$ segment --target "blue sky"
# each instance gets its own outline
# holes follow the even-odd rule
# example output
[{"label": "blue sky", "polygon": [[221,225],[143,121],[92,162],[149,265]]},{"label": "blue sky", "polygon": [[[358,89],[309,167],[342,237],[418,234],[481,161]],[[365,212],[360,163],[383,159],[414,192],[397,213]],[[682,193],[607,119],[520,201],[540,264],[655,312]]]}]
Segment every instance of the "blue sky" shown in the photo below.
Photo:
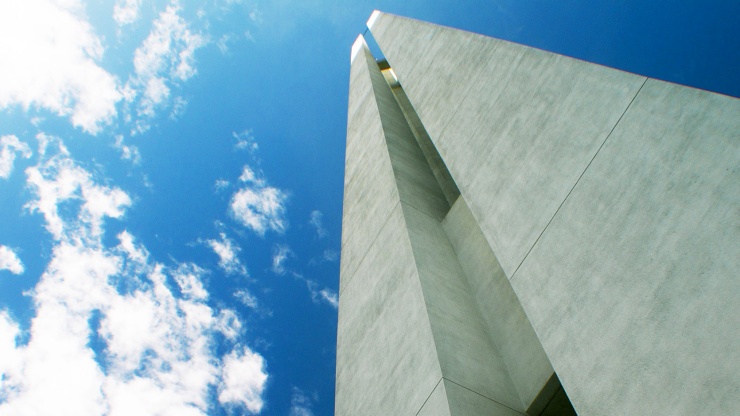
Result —
[{"label": "blue sky", "polygon": [[9,415],[248,414],[307,416],[332,414],[345,131],[350,47],[374,8],[494,36],[645,75],[740,97],[740,7],[736,1],[701,2],[587,1],[296,1],[220,0],[197,2],[170,0],[25,0],[0,2],[0,371],[0,413]]}]

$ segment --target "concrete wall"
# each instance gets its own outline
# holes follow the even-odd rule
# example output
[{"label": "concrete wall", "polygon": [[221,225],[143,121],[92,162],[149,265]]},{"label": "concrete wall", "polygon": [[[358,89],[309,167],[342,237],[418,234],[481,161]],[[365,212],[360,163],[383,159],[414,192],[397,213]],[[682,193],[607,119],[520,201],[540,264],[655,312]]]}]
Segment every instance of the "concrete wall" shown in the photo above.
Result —
[{"label": "concrete wall", "polygon": [[362,47],[352,66],[345,180],[338,333],[335,414],[342,415],[416,414],[441,378],[439,363],[397,190],[370,75],[369,64],[378,67],[366,47]]},{"label": "concrete wall", "polygon": [[[732,414],[740,403],[740,278],[740,124],[740,103],[736,99],[661,82],[494,39],[381,13],[370,28],[456,183],[476,223],[509,281],[576,410],[582,415],[663,414]],[[483,317],[497,315],[486,309],[486,301],[477,299]],[[449,382],[435,388],[434,395],[450,389]]]}]

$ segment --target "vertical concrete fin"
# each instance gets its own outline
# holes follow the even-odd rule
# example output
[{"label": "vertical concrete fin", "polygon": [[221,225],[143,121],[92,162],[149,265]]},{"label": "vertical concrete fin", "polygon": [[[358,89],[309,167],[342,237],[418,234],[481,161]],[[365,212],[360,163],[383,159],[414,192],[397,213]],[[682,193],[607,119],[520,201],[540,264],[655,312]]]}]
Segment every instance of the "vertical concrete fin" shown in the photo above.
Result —
[{"label": "vertical concrete fin", "polygon": [[442,377],[427,312],[415,265],[388,151],[370,72],[378,67],[363,41],[360,46],[351,65],[343,221],[337,349],[335,415],[342,416],[395,414],[414,416]]},{"label": "vertical concrete fin", "polygon": [[[443,377],[475,395],[497,403],[505,408],[523,412],[523,407],[509,376],[505,362],[492,339],[474,298],[464,272],[440,222],[449,211],[450,205],[428,160],[427,155],[422,149],[409,119],[413,107],[408,103],[405,113],[398,101],[399,92],[394,93],[389,82],[393,83],[393,78],[373,67],[370,71],[379,112],[410,242]],[[447,400],[462,400],[463,396],[447,396]],[[445,169],[442,163],[438,168],[441,174]]]},{"label": "vertical concrete fin", "polygon": [[421,120],[509,278],[519,266],[638,91],[645,78],[517,44],[381,12],[370,31],[392,67]]},{"label": "vertical concrete fin", "polygon": [[[730,414],[736,410],[740,379],[740,351],[737,338],[740,316],[739,243],[740,207],[740,100],[654,80],[513,43],[382,13],[376,15],[370,29],[460,192],[468,220],[478,226],[515,295],[564,388],[581,414]],[[437,237],[435,209],[401,202],[426,302],[454,302],[455,296],[437,293],[425,283],[438,278],[421,263],[447,271],[463,266],[464,253],[450,230]],[[448,355],[437,337],[448,323],[428,306],[443,373]],[[397,173],[404,159],[391,162],[400,200],[430,200],[406,197]],[[453,262],[444,252],[446,237],[459,261]],[[512,369],[511,379],[521,397],[534,395],[520,388]],[[537,397],[529,407],[533,413],[543,406]],[[470,273],[463,268],[471,288],[477,290]],[[453,385],[444,384],[448,399]],[[454,285],[441,277],[438,284]],[[499,347],[507,365],[505,347]]]}]

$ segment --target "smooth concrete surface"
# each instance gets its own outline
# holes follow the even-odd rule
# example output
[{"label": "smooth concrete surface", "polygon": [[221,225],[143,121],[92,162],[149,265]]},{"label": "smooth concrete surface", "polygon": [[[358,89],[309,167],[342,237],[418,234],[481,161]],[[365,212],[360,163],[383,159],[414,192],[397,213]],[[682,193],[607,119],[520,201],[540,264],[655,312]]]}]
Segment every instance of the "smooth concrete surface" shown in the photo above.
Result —
[{"label": "smooth concrete surface", "polygon": [[416,414],[442,375],[439,365],[424,300],[415,268],[401,208],[397,203],[388,221],[356,272],[354,277],[340,296],[337,348],[337,370],[335,414],[348,416],[389,414],[408,415]]},{"label": "smooth concrete surface", "polygon": [[442,224],[467,279],[475,301],[488,327],[489,332],[506,364],[508,373],[521,401],[523,409],[530,409],[537,396],[553,375],[553,369],[509,281],[484,237],[463,198],[459,198],[447,215]]},{"label": "smooth concrete surface", "polygon": [[442,375],[404,218],[375,93],[372,76],[380,71],[364,43],[352,63],[345,185],[338,327],[335,415],[416,414],[436,386]]},{"label": "smooth concrete surface", "polygon": [[564,199],[638,91],[645,78],[520,45],[387,14],[380,13],[373,26],[372,33],[411,101],[507,275],[511,276],[519,266]]},{"label": "smooth concrete surface", "polygon": [[445,385],[441,377],[437,385],[416,416],[451,416]]},{"label": "smooth concrete surface", "polygon": [[740,281],[740,102],[732,98],[653,80],[649,80],[511,282],[516,290],[578,414],[669,414],[673,415],[734,414],[740,406]]},{"label": "smooth concrete surface", "polygon": [[[405,221],[405,230],[408,234],[432,332],[442,375],[471,390],[511,407],[520,407],[521,403],[512,385],[504,363],[489,335],[484,321],[476,305],[465,276],[440,222],[450,207],[413,133],[409,123],[384,77],[373,60],[367,62],[379,111],[380,117]],[[389,362],[397,357],[388,357]]]},{"label": "smooth concrete surface", "polygon": [[[364,43],[352,62],[345,178],[337,363],[336,415],[504,415],[567,410],[568,396],[579,415],[733,414],[740,405],[740,278],[740,100],[645,78],[510,43],[381,13],[375,15],[372,31],[409,99],[400,105]],[[440,185],[444,164],[461,194],[454,204]],[[419,123],[444,163],[430,162],[430,152],[419,148]],[[551,396],[553,369],[562,384],[562,392]],[[418,124],[409,114],[409,107],[418,115]]]},{"label": "smooth concrete surface", "polygon": [[475,392],[510,408],[524,409],[513,385],[502,357],[490,336],[485,322],[478,308],[464,273],[440,223],[415,209],[404,205],[403,209],[427,307],[443,376]]},{"label": "smooth concrete surface", "polygon": [[378,109],[368,68],[368,59],[375,65],[374,61],[366,45],[362,42],[362,48],[352,63],[349,104],[342,230],[342,244],[340,270],[340,294],[348,282],[399,199],[384,137]]},{"label": "smooth concrete surface", "polygon": [[444,386],[448,398],[451,415],[469,416],[478,415],[482,416],[486,415],[495,416],[524,416],[524,414],[487,398],[460,385],[444,378]]},{"label": "smooth concrete surface", "polygon": [[483,415],[510,416],[526,416],[526,415],[498,403],[465,388],[455,383],[443,378],[439,383],[417,416]]}]

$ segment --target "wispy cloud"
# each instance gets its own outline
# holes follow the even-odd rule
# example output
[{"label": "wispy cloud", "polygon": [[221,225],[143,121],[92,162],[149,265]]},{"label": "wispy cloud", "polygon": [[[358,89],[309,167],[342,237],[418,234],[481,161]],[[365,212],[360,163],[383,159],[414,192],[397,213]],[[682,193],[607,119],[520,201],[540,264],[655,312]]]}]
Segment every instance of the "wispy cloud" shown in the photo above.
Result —
[{"label": "wispy cloud", "polygon": [[310,213],[310,218],[309,222],[314,228],[317,234],[318,238],[323,238],[327,236],[327,231],[324,227],[323,222],[323,215],[320,210],[315,210]]},{"label": "wispy cloud", "polygon": [[128,145],[124,143],[124,135],[116,135],[115,139],[114,148],[121,152],[121,159],[130,161],[137,166],[141,161],[141,155],[138,147],[132,145]]},{"label": "wispy cloud", "polygon": [[338,297],[337,293],[329,289],[325,288],[320,291],[319,294],[323,300],[330,304],[330,305],[336,309],[338,308]]},{"label": "wispy cloud", "polygon": [[285,263],[288,257],[292,255],[292,251],[290,249],[287,245],[276,245],[273,250],[272,265],[272,271],[278,275],[282,275],[286,273]]},{"label": "wispy cloud", "polygon": [[304,283],[306,286],[311,296],[312,300],[316,303],[324,302],[336,309],[338,306],[338,295],[332,290],[328,288],[320,288],[319,284],[314,280],[307,278],[302,274],[291,270],[291,275],[296,279]]},{"label": "wispy cloud", "polygon": [[291,397],[291,407],[290,411],[289,416],[314,416],[314,413],[311,408],[313,406],[313,402],[311,398],[302,390],[296,387],[293,387]]},{"label": "wispy cloud", "polygon": [[314,257],[309,260],[309,265],[316,266],[326,262],[336,262],[339,258],[339,254],[336,250],[330,249],[325,249],[322,254],[318,257]]},{"label": "wispy cloud", "polygon": [[8,179],[13,170],[16,154],[17,153],[21,153],[19,154],[26,159],[32,157],[32,152],[27,144],[22,142],[14,135],[8,135],[0,137],[0,178]]},{"label": "wispy cloud", "polygon": [[231,183],[227,180],[223,179],[217,179],[214,184],[214,187],[216,191],[221,191],[227,188],[230,184]]},{"label": "wispy cloud", "polygon": [[236,141],[235,148],[242,150],[247,150],[253,152],[258,149],[258,145],[256,142],[251,130],[244,130],[241,132],[232,132],[232,136]]},{"label": "wispy cloud", "polygon": [[273,249],[272,264],[272,272],[278,275],[283,275],[288,274],[305,285],[308,290],[312,300],[316,303],[325,302],[336,309],[338,306],[338,297],[335,291],[325,287],[321,288],[318,282],[312,279],[306,277],[301,273],[287,267],[286,260],[295,255],[288,246],[283,244],[276,244]]},{"label": "wispy cloud", "polygon": [[242,288],[236,291],[233,295],[237,300],[245,306],[251,309],[257,309],[258,305],[258,302],[255,296],[251,294],[248,290]]},{"label": "wispy cloud", "polygon": [[141,0],[117,0],[114,6],[113,17],[119,26],[127,25],[135,22],[139,18],[140,14],[139,12],[141,4]]},{"label": "wispy cloud", "polygon": [[[237,341],[242,326],[234,310],[209,306],[205,270],[192,263],[179,263],[169,266],[151,260],[149,252],[127,231],[119,233],[117,246],[107,246],[103,238],[103,226],[108,219],[122,217],[130,199],[123,191],[101,184],[94,175],[77,165],[63,146],[58,145],[55,155],[49,145],[39,152],[42,158],[38,165],[27,170],[29,186],[33,199],[29,205],[42,214],[54,238],[50,262],[31,293],[36,312],[23,342],[20,338],[24,332],[7,312],[0,311],[0,414],[108,414],[112,415],[147,414],[175,414],[206,415],[212,406],[213,390],[219,390],[218,401],[255,413],[263,408],[262,396],[268,377],[263,357]],[[229,351],[223,356],[217,355],[215,346],[217,333],[232,341],[221,345]],[[105,346],[94,351],[89,346],[92,339]]]},{"label": "wispy cloud", "polygon": [[[205,38],[201,35],[191,31],[188,24],[180,15],[180,8],[175,4],[171,4],[160,14],[153,24],[153,28],[149,35],[135,52],[134,63],[135,76],[131,77],[127,83],[125,90],[125,95],[128,102],[137,102],[137,114],[140,118],[137,122],[137,132],[143,132],[149,128],[149,120],[156,115],[156,110],[168,103],[171,95],[171,87],[192,77],[196,72],[194,55],[195,51],[206,44]],[[180,106],[185,104],[180,100]]]},{"label": "wispy cloud", "polygon": [[267,185],[265,180],[255,175],[251,168],[245,165],[240,179],[241,187],[232,197],[230,203],[230,213],[238,222],[262,236],[269,230],[282,233],[287,229],[287,221],[284,215],[287,196],[283,191]]},{"label": "wispy cloud", "polygon": [[105,49],[86,17],[81,0],[54,1],[47,0],[0,1],[0,59],[3,63],[0,67],[0,109],[13,105],[19,105],[26,109],[33,107],[48,110],[60,116],[70,116],[73,125],[95,135],[117,115],[116,104],[122,97],[117,79],[99,65]]},{"label": "wispy cloud", "polygon": [[10,248],[4,245],[0,245],[0,270],[7,270],[14,274],[18,275],[23,273],[25,269],[23,264],[15,252]]},{"label": "wispy cloud", "polygon": [[227,237],[225,233],[221,232],[218,240],[214,239],[208,240],[205,243],[219,256],[219,267],[227,273],[230,274],[236,274],[247,275],[247,269],[241,262],[238,256],[241,249],[235,242]]}]

